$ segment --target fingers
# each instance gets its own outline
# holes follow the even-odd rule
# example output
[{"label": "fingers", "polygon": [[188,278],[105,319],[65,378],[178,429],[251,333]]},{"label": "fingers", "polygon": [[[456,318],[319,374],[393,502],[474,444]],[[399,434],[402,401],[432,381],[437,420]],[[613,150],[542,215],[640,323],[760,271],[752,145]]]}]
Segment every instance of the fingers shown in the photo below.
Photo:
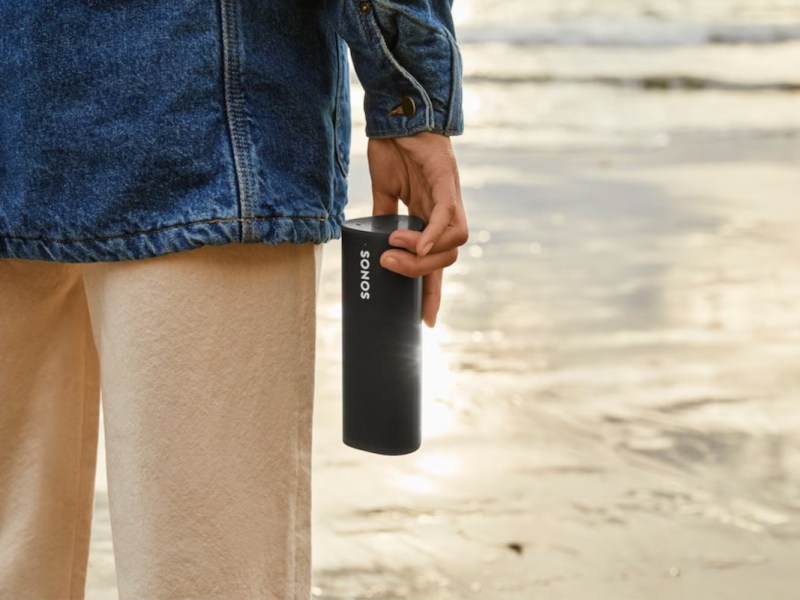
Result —
[{"label": "fingers", "polygon": [[431,329],[435,325],[441,301],[441,293],[443,273],[443,269],[438,269],[423,278],[422,319]]},{"label": "fingers", "polygon": [[[467,238],[467,234],[462,233],[462,229],[454,226],[447,228],[434,245],[427,254],[444,251],[463,245]],[[401,247],[413,252],[420,246],[420,239],[423,232],[421,232],[405,229],[399,229],[392,233],[389,238],[389,243],[394,246]]]},{"label": "fingers", "polygon": [[440,306],[443,271],[444,267],[453,264],[457,258],[457,249],[451,251],[432,254],[425,257],[419,257],[405,250],[387,250],[381,256],[380,262],[383,267],[405,276],[410,277],[423,276],[422,305],[422,318],[428,327],[434,327]]},{"label": "fingers", "polygon": [[448,136],[424,132],[415,135],[389,139],[370,139],[368,143],[368,156],[373,198],[373,216],[397,214],[400,200],[407,206],[409,214],[421,217],[426,224],[422,232],[403,229],[393,232],[388,242],[397,248],[382,252],[380,263],[384,268],[408,277],[423,277],[423,319],[429,327],[434,327],[441,300],[442,270],[457,261],[458,247],[467,242],[469,232],[462,202],[458,168]]},{"label": "fingers", "polygon": [[425,256],[440,239],[444,232],[449,226],[454,214],[454,204],[446,203],[438,203],[433,205],[433,209],[427,223],[417,241],[415,250],[418,255]]},{"label": "fingers", "polygon": [[[430,212],[426,220],[426,226],[416,243],[415,253],[423,256],[435,249],[442,249],[462,245],[467,242],[468,233],[461,196],[457,165],[453,156],[445,154],[436,165],[426,166],[425,174],[430,186]],[[446,233],[448,237],[445,243],[442,239]]]},{"label": "fingers", "polygon": [[461,203],[460,193],[457,187],[455,172],[456,166],[454,162],[446,161],[436,169],[432,168],[427,176],[430,187],[431,203],[432,208],[426,220],[426,225],[417,244],[416,253],[423,256],[439,243],[439,239],[448,228],[456,221],[458,214],[457,206]]},{"label": "fingers", "polygon": [[380,139],[370,139],[368,145],[368,159],[373,201],[373,216],[398,214],[399,198],[404,191],[402,175],[404,171],[404,164],[402,158],[395,145],[388,140]]},{"label": "fingers", "polygon": [[417,277],[427,275],[437,270],[450,266],[457,260],[458,250],[454,248],[449,250],[434,253],[421,257],[406,250],[394,249],[383,252],[380,258],[380,263],[384,268],[408,277]]},{"label": "fingers", "polygon": [[390,194],[377,189],[373,186],[372,190],[373,200],[373,211],[372,216],[389,215],[398,214],[398,198]]}]

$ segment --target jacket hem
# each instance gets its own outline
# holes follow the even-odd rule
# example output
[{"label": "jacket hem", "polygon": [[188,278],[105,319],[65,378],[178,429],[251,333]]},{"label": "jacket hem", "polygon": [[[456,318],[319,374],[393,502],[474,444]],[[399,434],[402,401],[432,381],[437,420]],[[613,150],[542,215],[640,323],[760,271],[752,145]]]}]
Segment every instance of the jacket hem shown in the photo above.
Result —
[{"label": "jacket hem", "polygon": [[[264,243],[268,244],[289,243],[323,243],[340,237],[344,214],[340,213],[326,217],[268,216],[258,216],[247,218],[212,219],[180,223],[155,229],[138,231],[110,236],[62,239],[28,236],[18,236],[0,233],[0,259],[9,258],[71,263],[110,262],[139,259],[195,249],[207,245],[220,245],[230,243]],[[240,224],[244,219],[251,228],[254,237],[244,242],[239,242]]]}]

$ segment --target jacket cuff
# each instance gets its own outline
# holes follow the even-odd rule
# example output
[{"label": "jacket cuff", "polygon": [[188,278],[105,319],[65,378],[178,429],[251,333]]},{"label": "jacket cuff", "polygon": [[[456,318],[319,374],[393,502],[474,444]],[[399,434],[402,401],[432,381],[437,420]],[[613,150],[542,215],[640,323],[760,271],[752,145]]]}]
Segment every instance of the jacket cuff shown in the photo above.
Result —
[{"label": "jacket cuff", "polygon": [[463,134],[462,83],[462,68],[461,55],[456,41],[451,12],[452,0],[405,0],[401,3],[389,0],[334,0],[337,31],[349,46],[354,68],[365,92],[364,103],[367,136],[377,138],[409,136],[422,131],[430,131],[450,136]]}]

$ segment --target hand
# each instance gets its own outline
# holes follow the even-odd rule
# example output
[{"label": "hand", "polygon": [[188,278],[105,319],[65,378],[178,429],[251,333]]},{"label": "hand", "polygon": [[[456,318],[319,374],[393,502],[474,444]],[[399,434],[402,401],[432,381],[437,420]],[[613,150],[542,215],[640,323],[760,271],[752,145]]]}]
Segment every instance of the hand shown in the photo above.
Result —
[{"label": "hand", "polygon": [[434,327],[440,305],[443,269],[456,261],[459,247],[468,241],[468,229],[462,199],[457,165],[449,137],[434,132],[422,132],[411,136],[382,139],[369,138],[367,151],[373,196],[373,216],[398,213],[398,199],[407,205],[409,215],[420,217],[426,225],[422,233],[402,228],[390,234],[389,244],[406,250],[388,250],[381,255],[380,262],[384,268],[409,277],[423,276],[423,297],[422,318],[429,327]]}]

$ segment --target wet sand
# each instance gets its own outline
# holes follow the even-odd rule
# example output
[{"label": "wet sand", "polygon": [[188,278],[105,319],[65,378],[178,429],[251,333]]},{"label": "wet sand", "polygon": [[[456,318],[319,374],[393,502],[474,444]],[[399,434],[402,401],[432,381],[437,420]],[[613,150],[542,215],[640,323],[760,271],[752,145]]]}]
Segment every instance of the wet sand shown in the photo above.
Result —
[{"label": "wet sand", "polygon": [[[800,383],[800,202],[800,140],[790,137],[748,142],[696,142],[645,149],[517,151],[481,148],[454,137],[472,236],[456,264],[445,272],[445,295],[437,328],[424,331],[425,389],[422,448],[401,457],[377,456],[350,448],[341,443],[340,280],[339,241],[326,244],[318,319],[317,393],[314,428],[314,598],[505,599],[564,598],[796,598],[800,574],[800,409],[796,400]],[[113,566],[105,493],[101,485],[97,497],[87,598],[115,598]],[[369,181],[364,154],[354,147],[348,218],[370,215]]]}]

